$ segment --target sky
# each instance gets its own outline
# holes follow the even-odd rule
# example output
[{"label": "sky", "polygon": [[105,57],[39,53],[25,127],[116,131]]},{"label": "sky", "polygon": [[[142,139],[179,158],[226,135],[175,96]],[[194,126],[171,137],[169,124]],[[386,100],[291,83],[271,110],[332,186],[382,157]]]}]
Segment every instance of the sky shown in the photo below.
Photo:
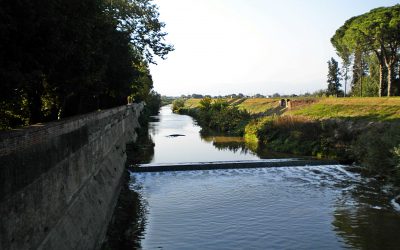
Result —
[{"label": "sky", "polygon": [[338,28],[349,18],[365,13],[374,8],[384,6],[392,6],[400,2],[392,0],[228,0],[153,0],[159,6],[160,20],[166,24],[165,30],[168,34],[166,41],[174,45],[175,50],[169,54],[166,60],[157,60],[157,65],[151,65],[150,68],[154,83],[154,89],[162,95],[175,96],[194,94],[226,95],[234,93],[271,95],[275,93],[286,94],[302,94],[326,88],[327,62],[331,57],[338,58],[329,40]]}]

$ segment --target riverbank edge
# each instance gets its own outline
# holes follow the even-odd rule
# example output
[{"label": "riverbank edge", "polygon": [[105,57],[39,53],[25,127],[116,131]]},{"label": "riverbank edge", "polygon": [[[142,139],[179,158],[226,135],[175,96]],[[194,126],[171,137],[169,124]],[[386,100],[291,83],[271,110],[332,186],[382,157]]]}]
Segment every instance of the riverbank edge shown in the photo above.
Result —
[{"label": "riverbank edge", "polygon": [[[372,121],[364,117],[358,117],[350,119],[330,118],[332,119],[313,119],[298,115],[275,114],[267,116],[254,116],[245,123],[240,124],[243,130],[242,136],[250,143],[256,146],[256,150],[261,148],[271,150],[277,152],[288,153],[301,156],[309,156],[321,159],[335,160],[343,164],[352,165],[357,165],[364,174],[379,176],[381,178],[396,182],[400,182],[400,122],[396,120],[394,121]],[[199,107],[185,106],[173,112],[192,116],[205,131],[209,129],[204,125],[199,114]],[[217,120],[216,114],[210,118]]]},{"label": "riverbank edge", "polygon": [[131,189],[130,185],[133,180],[130,173],[130,164],[135,164],[148,163],[151,157],[154,153],[154,144],[148,132],[148,124],[150,117],[156,113],[145,110],[144,115],[140,116],[139,121],[140,127],[136,129],[137,137],[136,141],[126,145],[126,157],[125,168],[121,180],[121,189],[118,194],[117,203],[110,222],[107,229],[106,236],[101,246],[100,250],[124,250],[141,249],[140,238],[145,226],[145,205],[143,203],[139,193]]},{"label": "riverbank edge", "polygon": [[131,180],[129,170],[125,169],[122,177],[121,190],[119,194],[116,206],[107,230],[106,238],[101,247],[101,250],[112,250],[117,249],[121,250],[136,249],[140,249],[140,244],[138,237],[143,229],[142,220],[140,219],[142,207],[140,200],[139,194],[128,187]]}]

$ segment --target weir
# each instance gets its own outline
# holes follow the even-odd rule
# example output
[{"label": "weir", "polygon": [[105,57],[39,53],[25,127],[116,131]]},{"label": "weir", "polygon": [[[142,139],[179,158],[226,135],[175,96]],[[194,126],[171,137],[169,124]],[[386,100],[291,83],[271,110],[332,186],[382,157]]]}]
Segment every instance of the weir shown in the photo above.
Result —
[{"label": "weir", "polygon": [[259,168],[282,167],[312,166],[331,165],[336,165],[339,163],[335,161],[323,160],[315,160],[293,159],[277,159],[275,160],[267,160],[229,161],[207,162],[186,163],[164,164],[144,164],[137,166],[131,165],[129,169],[133,172],[154,172],[177,171],[183,171],[206,170],[229,169],[238,169]]}]

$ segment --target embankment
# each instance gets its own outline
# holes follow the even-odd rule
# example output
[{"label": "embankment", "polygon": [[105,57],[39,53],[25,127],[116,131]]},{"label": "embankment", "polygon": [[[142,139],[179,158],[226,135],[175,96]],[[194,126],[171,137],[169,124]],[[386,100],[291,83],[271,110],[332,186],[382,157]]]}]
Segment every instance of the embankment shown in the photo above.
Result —
[{"label": "embankment", "polygon": [[24,129],[0,133],[0,249],[98,249],[101,245],[117,199],[126,158],[126,144],[136,140],[137,135],[135,129],[139,127],[138,119],[143,108],[144,104],[135,104],[97,112],[43,125],[37,125]]},{"label": "embankment", "polygon": [[[290,101],[290,105],[282,105],[281,99],[265,98],[244,98],[242,99],[222,99],[196,100],[192,99],[186,100],[183,106],[178,109],[179,112],[194,116],[202,127],[209,128],[223,132],[240,131],[247,139],[257,143],[259,148],[305,156],[311,156],[334,159],[348,163],[355,162],[369,172],[383,176],[400,178],[400,98],[295,98]],[[249,113],[240,115],[236,119],[232,119],[232,111],[241,114],[240,110]],[[235,129],[223,129],[226,127]]]}]

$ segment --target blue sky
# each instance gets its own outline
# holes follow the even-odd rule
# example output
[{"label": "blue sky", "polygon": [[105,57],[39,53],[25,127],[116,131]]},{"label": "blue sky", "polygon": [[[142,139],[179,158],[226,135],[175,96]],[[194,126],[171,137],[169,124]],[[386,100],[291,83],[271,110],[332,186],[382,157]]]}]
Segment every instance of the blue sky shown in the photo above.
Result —
[{"label": "blue sky", "polygon": [[251,95],[258,93],[266,95],[275,93],[288,94],[300,94],[326,88],[327,62],[332,56],[337,56],[329,40],[336,30],[349,18],[367,12],[372,8],[395,5],[400,1],[380,0],[253,0],[154,0],[159,7],[160,18],[166,25],[165,31],[169,33],[167,40],[175,45],[175,51],[169,54],[167,60],[158,60],[158,64],[150,66],[155,90],[163,95],[200,94],[223,95],[233,93],[240,93]]}]

